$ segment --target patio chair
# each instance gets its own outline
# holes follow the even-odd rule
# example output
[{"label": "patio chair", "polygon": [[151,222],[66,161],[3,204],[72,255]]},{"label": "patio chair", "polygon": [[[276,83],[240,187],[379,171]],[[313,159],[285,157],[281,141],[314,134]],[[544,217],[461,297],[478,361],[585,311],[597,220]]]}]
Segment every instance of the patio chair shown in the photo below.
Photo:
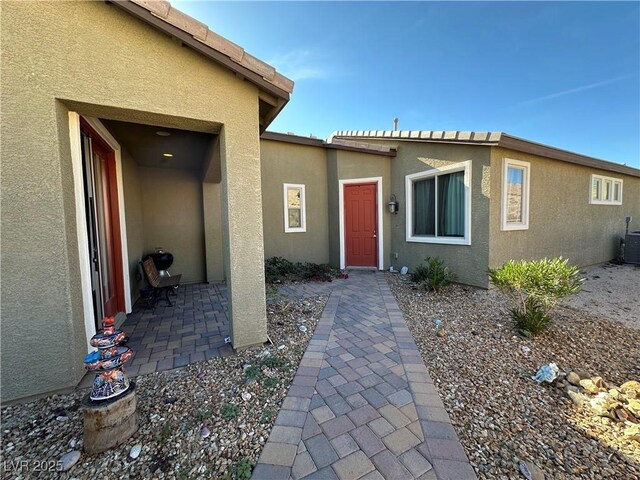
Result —
[{"label": "patio chair", "polygon": [[142,263],[145,274],[150,287],[152,287],[154,291],[152,299],[152,304],[154,308],[160,295],[164,292],[164,296],[169,306],[173,306],[169,298],[169,293],[180,284],[181,274],[173,276],[160,276],[157,270],[152,258],[148,256]]}]

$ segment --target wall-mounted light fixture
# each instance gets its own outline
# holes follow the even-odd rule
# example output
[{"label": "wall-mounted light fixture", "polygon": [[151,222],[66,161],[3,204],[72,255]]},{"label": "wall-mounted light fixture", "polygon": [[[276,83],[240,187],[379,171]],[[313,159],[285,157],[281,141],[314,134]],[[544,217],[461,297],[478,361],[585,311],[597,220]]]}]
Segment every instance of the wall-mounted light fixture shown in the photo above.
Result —
[{"label": "wall-mounted light fixture", "polygon": [[387,204],[389,212],[392,213],[397,214],[399,209],[399,203],[396,198],[396,197],[393,193],[391,196],[391,201]]}]

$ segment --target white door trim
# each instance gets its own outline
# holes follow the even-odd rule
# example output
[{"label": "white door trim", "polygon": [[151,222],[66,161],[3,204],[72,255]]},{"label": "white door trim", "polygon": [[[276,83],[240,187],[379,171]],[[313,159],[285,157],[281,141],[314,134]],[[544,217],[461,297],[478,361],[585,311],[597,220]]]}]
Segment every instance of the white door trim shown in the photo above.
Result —
[{"label": "white door trim", "polygon": [[383,218],[382,181],[382,177],[366,177],[368,178],[346,179],[339,179],[339,225],[340,247],[340,269],[346,268],[346,259],[344,215],[344,186],[348,184],[373,183],[377,183],[377,218],[378,270],[384,270],[384,241]]},{"label": "white door trim", "polygon": [[[69,127],[72,167],[74,179],[74,190],[79,259],[85,329],[88,351],[92,351],[89,341],[96,332],[94,320],[93,301],[91,293],[91,268],[89,254],[87,246],[89,242],[88,233],[86,224],[85,197],[83,177],[82,152],[80,129],[80,115],[76,112],[69,111]],[[114,151],[115,155],[121,240],[123,269],[123,280],[126,313],[130,313],[132,309],[132,304],[130,284],[124,203],[122,171],[120,146],[98,119],[87,117],[83,117],[108,144]]]}]

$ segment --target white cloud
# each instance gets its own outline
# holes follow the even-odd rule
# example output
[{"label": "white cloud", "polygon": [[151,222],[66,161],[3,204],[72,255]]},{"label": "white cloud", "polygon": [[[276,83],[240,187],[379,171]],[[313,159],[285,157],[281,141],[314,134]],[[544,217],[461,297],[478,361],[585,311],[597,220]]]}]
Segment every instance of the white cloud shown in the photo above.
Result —
[{"label": "white cloud", "polygon": [[612,84],[630,77],[634,75],[625,75],[623,76],[617,77],[593,83],[565,90],[528,100],[518,103],[519,106],[523,106],[532,104],[576,93],[597,88],[605,85]]},{"label": "white cloud", "polygon": [[266,61],[267,63],[275,67],[279,72],[295,81],[306,79],[325,79],[331,76],[329,70],[320,66],[320,61],[314,53],[308,50],[297,49],[283,54],[278,55]]}]

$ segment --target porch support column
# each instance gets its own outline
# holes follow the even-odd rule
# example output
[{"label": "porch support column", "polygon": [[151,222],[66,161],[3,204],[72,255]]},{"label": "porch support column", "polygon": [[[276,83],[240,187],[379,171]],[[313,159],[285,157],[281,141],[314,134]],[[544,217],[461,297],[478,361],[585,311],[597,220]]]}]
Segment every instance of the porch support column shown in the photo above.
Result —
[{"label": "porch support column", "polygon": [[248,132],[247,129],[229,127],[225,125],[220,133],[220,146],[222,173],[222,223],[224,251],[224,268],[227,285],[232,344],[235,349],[242,349],[252,345],[261,344],[267,340],[267,330],[264,267],[263,230],[259,137],[257,127]]}]

